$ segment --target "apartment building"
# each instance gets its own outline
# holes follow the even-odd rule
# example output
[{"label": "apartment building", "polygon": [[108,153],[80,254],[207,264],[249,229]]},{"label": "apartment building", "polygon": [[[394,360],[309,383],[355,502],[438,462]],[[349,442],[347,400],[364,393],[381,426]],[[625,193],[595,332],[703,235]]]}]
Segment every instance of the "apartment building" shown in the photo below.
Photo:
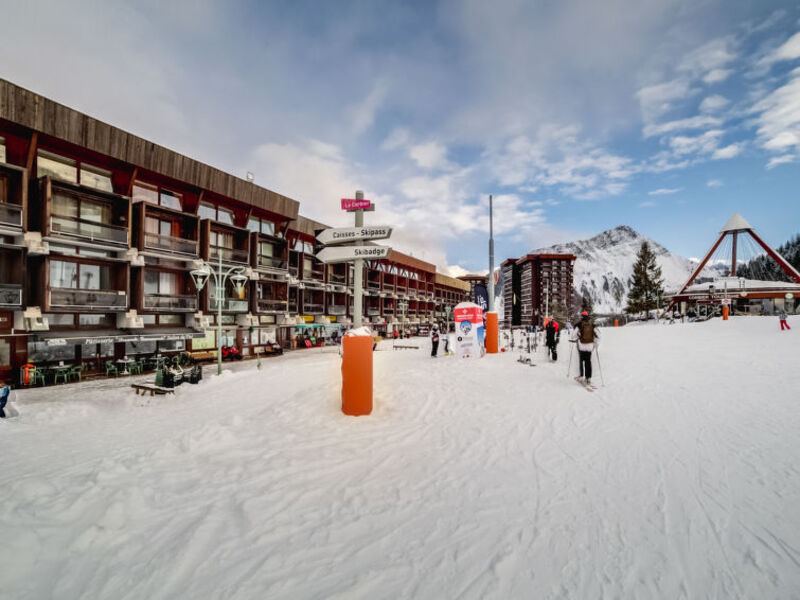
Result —
[{"label": "apartment building", "polygon": [[[208,355],[215,350],[217,319],[223,330],[222,344],[236,345],[247,356],[269,342],[287,344],[301,324],[344,325],[353,323],[353,264],[324,265],[316,259],[316,233],[327,225],[299,215],[299,202],[136,136],[0,79],[0,377],[13,380],[23,364],[80,363],[89,369],[100,369],[103,362],[129,356],[186,351]],[[364,318],[380,330],[419,325],[444,318],[444,305],[466,299],[465,283],[437,274],[434,265],[393,250],[386,259],[365,262]],[[218,303],[213,279],[198,293],[189,274],[199,259],[244,272],[248,282],[240,293],[229,283]]]},{"label": "apartment building", "polygon": [[545,316],[552,313],[559,307],[571,312],[573,300],[573,266],[576,256],[568,254],[529,254],[517,259],[506,259],[501,265],[504,283],[504,327],[541,325]]}]

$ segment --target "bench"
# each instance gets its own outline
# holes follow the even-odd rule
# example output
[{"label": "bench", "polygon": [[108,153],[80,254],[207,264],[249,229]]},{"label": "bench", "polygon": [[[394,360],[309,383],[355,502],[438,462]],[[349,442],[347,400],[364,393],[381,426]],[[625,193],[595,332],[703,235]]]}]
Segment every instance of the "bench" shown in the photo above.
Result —
[{"label": "bench", "polygon": [[162,395],[171,393],[174,394],[174,389],[157,386],[153,383],[146,383],[144,384],[131,384],[131,387],[135,389],[137,395],[141,394],[144,395],[149,391],[151,397],[155,394]]},{"label": "bench", "polygon": [[216,359],[216,351],[207,351],[203,352],[194,352],[188,353],[192,358],[196,360],[205,360]]},{"label": "bench", "polygon": [[393,344],[393,349],[406,349],[419,350],[420,348],[419,346],[411,345],[401,345],[395,344],[394,346]]}]

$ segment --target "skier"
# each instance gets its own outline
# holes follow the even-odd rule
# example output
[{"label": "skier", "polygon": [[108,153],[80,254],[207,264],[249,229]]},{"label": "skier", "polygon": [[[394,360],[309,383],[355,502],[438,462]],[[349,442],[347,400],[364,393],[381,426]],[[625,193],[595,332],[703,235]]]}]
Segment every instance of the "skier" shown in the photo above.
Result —
[{"label": "skier", "polygon": [[0,380],[0,418],[6,418],[6,415],[4,409],[9,398],[10,392],[10,388],[4,381]]},{"label": "skier", "polygon": [[557,360],[557,354],[556,347],[559,341],[560,336],[559,323],[552,318],[548,323],[545,329],[546,335],[546,345],[548,352],[548,354],[554,362]]},{"label": "skier", "polygon": [[575,340],[577,344],[579,355],[580,381],[587,385],[591,385],[592,369],[591,357],[598,337],[594,326],[590,319],[587,311],[583,311],[581,320],[574,329]]},{"label": "skier", "polygon": [[437,325],[434,325],[432,329],[431,336],[432,349],[431,352],[431,357],[437,357],[438,353],[439,339],[439,330]]},{"label": "skier", "polygon": [[787,320],[787,314],[784,309],[780,313],[779,317],[781,329],[782,332],[784,329],[791,330],[791,328],[788,323]]},{"label": "skier", "polygon": [[449,356],[450,354],[449,339],[449,332],[445,331],[444,331],[443,335],[444,339],[444,346],[445,356]]}]

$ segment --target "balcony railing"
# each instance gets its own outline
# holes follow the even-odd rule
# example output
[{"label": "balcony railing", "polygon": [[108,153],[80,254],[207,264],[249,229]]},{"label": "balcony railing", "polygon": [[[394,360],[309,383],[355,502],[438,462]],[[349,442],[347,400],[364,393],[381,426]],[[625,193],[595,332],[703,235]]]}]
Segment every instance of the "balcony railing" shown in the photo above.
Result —
[{"label": "balcony railing", "polygon": [[328,310],[329,315],[341,316],[346,314],[346,307],[343,305],[329,305]]},{"label": "balcony railing", "polygon": [[259,312],[286,312],[287,308],[287,300],[269,299],[257,299],[257,305]]},{"label": "balcony railing", "polygon": [[124,291],[112,290],[94,290],[59,288],[51,288],[49,294],[51,308],[83,308],[117,310],[125,310],[127,307],[127,295]]},{"label": "balcony railing", "polygon": [[303,306],[304,308],[304,314],[312,314],[314,315],[318,314],[322,314],[324,310],[323,304],[310,303],[304,302]]},{"label": "balcony railing", "polygon": [[49,226],[51,233],[55,234],[120,245],[128,245],[128,227],[100,223],[79,218],[52,214]]},{"label": "balcony railing", "polygon": [[144,237],[144,244],[146,249],[155,249],[178,254],[182,254],[194,256],[198,255],[198,242],[194,240],[190,240],[182,238],[153,233],[145,232]]},{"label": "balcony railing", "polygon": [[296,301],[290,300],[287,305],[288,312],[291,314],[297,314],[298,312],[298,306]]},{"label": "balcony railing", "polygon": [[248,310],[248,300],[225,298],[218,302],[217,298],[211,298],[209,302],[210,310],[213,311],[218,311],[220,303],[222,312],[238,312],[246,313]]},{"label": "balcony railing", "polygon": [[0,284],[0,306],[7,307],[18,307],[22,306],[22,286],[14,284]]},{"label": "balcony railing", "polygon": [[378,308],[374,308],[368,307],[366,310],[366,314],[369,316],[379,316],[380,314],[380,309]]},{"label": "balcony railing", "polygon": [[198,304],[197,297],[193,295],[148,294],[145,294],[143,307],[147,310],[160,311],[183,312],[192,312],[197,310]]},{"label": "balcony railing", "polygon": [[378,281],[367,281],[367,287],[370,289],[379,289],[380,287],[380,282]]},{"label": "balcony railing", "polygon": [[340,285],[345,285],[346,279],[346,275],[342,274],[331,273],[329,276],[329,283]]},{"label": "balcony railing", "polygon": [[295,278],[299,278],[299,269],[298,265],[289,265],[288,269],[291,276]]},{"label": "balcony railing", "polygon": [[287,261],[281,259],[262,255],[258,255],[258,267],[261,268],[287,271]]},{"label": "balcony railing", "polygon": [[210,246],[209,261],[211,262],[218,261],[221,255],[222,261],[233,263],[247,264],[249,260],[249,252],[246,250],[215,246]]},{"label": "balcony railing", "polygon": [[17,228],[22,228],[22,207],[17,205],[5,203],[0,203],[0,225],[11,226]]}]

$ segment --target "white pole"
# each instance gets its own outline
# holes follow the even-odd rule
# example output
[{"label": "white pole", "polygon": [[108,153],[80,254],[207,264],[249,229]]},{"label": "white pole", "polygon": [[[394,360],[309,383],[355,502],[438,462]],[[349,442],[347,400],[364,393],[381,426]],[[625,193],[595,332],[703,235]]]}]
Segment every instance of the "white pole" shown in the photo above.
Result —
[{"label": "white pole", "polygon": [[488,311],[494,311],[494,279],[493,275],[494,271],[494,251],[493,228],[493,198],[491,194],[489,197],[489,223],[490,227],[489,246],[489,261],[488,288]]},{"label": "white pole", "polygon": [[217,305],[218,309],[217,314],[217,351],[218,375],[221,375],[222,370],[221,339],[221,333],[222,299],[224,291],[222,288],[224,287],[224,281],[219,281],[222,276],[222,260],[220,248],[218,248],[218,271],[215,277],[215,295],[217,299]]},{"label": "white pole", "polygon": [[[363,276],[363,259],[354,259],[354,310],[353,321],[355,329],[362,327],[362,298]],[[360,209],[355,211],[355,227],[363,227],[363,210]],[[356,191],[356,199],[364,199],[363,191]]]}]

